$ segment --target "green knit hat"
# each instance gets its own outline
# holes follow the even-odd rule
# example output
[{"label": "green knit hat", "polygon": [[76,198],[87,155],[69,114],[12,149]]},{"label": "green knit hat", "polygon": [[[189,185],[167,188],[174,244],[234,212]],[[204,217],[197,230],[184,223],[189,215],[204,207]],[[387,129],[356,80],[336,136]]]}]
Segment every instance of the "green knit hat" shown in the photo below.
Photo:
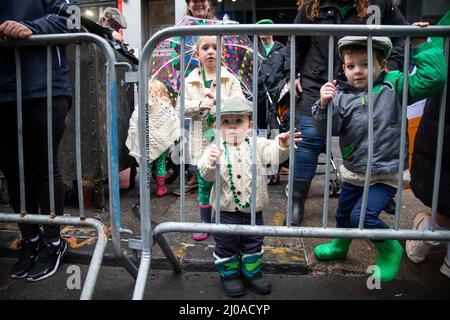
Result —
[{"label": "green knit hat", "polygon": [[263,19],[257,22],[255,23],[258,24],[274,24],[274,22],[270,19]]}]

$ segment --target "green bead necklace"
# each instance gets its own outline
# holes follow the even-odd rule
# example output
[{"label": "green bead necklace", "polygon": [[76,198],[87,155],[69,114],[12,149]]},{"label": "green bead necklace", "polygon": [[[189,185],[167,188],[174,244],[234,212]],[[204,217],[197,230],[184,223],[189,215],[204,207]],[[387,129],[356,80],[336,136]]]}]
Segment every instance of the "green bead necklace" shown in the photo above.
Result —
[{"label": "green bead necklace", "polygon": [[[227,163],[227,168],[229,176],[231,188],[232,193],[235,204],[244,209],[250,207],[252,201],[252,197],[250,196],[248,201],[244,204],[243,205],[241,200],[238,196],[236,190],[235,183],[234,185],[232,166],[230,157],[230,153],[227,146],[227,142],[225,141],[223,142],[224,148],[224,152],[226,157]],[[250,139],[246,136],[245,141],[251,149],[250,143]]]}]

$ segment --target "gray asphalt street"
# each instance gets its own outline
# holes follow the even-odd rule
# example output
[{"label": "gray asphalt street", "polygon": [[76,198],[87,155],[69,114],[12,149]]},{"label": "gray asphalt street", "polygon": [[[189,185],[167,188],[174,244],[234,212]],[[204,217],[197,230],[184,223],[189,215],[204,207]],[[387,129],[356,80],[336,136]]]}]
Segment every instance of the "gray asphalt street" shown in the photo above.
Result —
[{"label": "gray asphalt street", "polygon": [[[165,270],[152,270],[146,288],[145,299],[154,300],[226,300],[239,301],[262,300],[277,300],[360,299],[387,299],[392,300],[415,299],[450,299],[450,280],[442,276],[437,279],[396,280],[382,285],[380,289],[367,289],[367,277],[341,276],[325,276],[274,274],[265,274],[272,283],[272,293],[268,295],[257,295],[249,291],[241,298],[228,298],[222,292],[217,272],[183,272],[178,274]],[[63,300],[78,299],[81,291],[72,287],[77,285],[73,278],[73,265],[63,264],[56,275],[41,282],[31,283],[21,280],[15,280],[8,278],[8,273],[15,260],[10,258],[0,258],[0,299],[12,299],[17,300],[28,299]],[[115,267],[102,267],[93,299],[108,300],[131,299],[135,281],[121,268]],[[81,281],[83,281],[88,267],[81,264]]]}]

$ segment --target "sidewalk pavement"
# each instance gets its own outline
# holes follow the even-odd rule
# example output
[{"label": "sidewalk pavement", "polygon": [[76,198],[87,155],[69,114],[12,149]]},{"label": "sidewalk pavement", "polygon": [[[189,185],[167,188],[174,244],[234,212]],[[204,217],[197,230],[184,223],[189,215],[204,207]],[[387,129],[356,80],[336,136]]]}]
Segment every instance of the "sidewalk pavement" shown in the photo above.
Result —
[{"label": "sidewalk pavement", "polygon": [[[346,261],[319,262],[314,258],[313,249],[316,245],[331,241],[327,239],[289,237],[264,237],[265,253],[264,272],[272,274],[282,274],[318,276],[340,276],[367,277],[366,269],[377,261],[377,251],[368,240],[354,240]],[[212,254],[214,247],[214,241],[212,236],[201,242],[193,241],[191,234],[173,233],[166,235],[172,250],[180,260],[184,271],[197,272],[215,272]],[[450,281],[439,272],[446,251],[444,246],[438,246],[431,250],[429,257],[421,264],[414,264],[404,255],[398,280],[410,280],[421,279],[433,281]],[[85,264],[89,263],[96,240],[94,230],[76,228],[72,226],[64,226],[61,233],[69,242],[70,247],[65,262],[76,264]],[[301,226],[312,227],[320,227],[322,223],[324,176],[319,174],[313,180],[306,205],[305,216]],[[285,187],[288,176],[281,176],[281,184],[269,186],[270,205],[264,212],[265,225],[282,225],[286,215],[286,204]],[[163,222],[180,220],[179,198],[169,194],[162,198],[151,197],[152,221],[158,224]],[[136,189],[122,194],[121,198],[122,218],[122,227],[131,230],[138,238],[140,233],[140,220],[133,207],[139,200],[139,191]],[[20,238],[16,224],[0,224],[0,257],[17,257]],[[415,214],[420,211],[429,210],[416,199],[410,190],[404,190],[400,226],[405,229],[411,228]],[[199,222],[199,212],[196,194],[186,196],[185,222]],[[158,245],[154,245],[152,255],[152,270],[171,270],[170,265]],[[108,227],[110,218],[108,211],[97,211],[88,208],[86,214],[90,217],[98,218]],[[103,262],[103,266],[118,266],[109,241]],[[334,226],[334,215],[337,205],[337,198],[331,197],[329,201],[329,210],[328,219],[330,227]],[[127,239],[123,243],[124,254],[132,260],[137,261],[136,257],[128,246]],[[383,212],[380,217],[389,224],[393,225],[394,217]],[[66,210],[66,214],[77,215],[77,208],[68,206]],[[168,187],[172,190],[178,186],[176,182]],[[151,189],[156,188],[152,182]]]},{"label": "sidewalk pavement", "polygon": [[[312,249],[318,244],[328,242],[328,239],[265,237],[265,253],[264,272],[276,274],[328,275],[367,276],[367,267],[376,263],[377,251],[368,240],[354,240],[347,259],[343,261],[320,262],[315,259]],[[166,235],[173,251],[179,259],[185,271],[199,271],[214,272],[215,268],[212,253],[214,249],[214,241],[212,236],[201,242],[193,241],[191,234],[174,233]],[[96,241],[94,230],[64,226],[61,234],[70,242],[66,262],[88,264]],[[436,280],[442,279],[439,269],[445,254],[445,246],[439,246],[432,249],[428,258],[421,264],[417,265],[410,262],[405,253],[402,264],[399,279],[407,280],[425,277]],[[320,226],[322,222],[323,178],[320,176],[313,181],[302,226]],[[281,185],[270,186],[271,204],[264,216],[266,224],[275,225],[282,225],[285,215],[284,211],[286,200],[284,193],[285,180]],[[179,219],[178,198],[169,195],[163,198],[152,200],[153,220],[157,223],[168,221],[175,221]],[[16,224],[0,224],[0,257],[17,257],[20,238]],[[138,236],[140,232],[139,219],[134,215],[132,207],[138,201],[137,190],[122,196],[123,222],[125,228],[133,230]],[[401,228],[410,228],[416,211],[427,209],[413,196],[410,190],[405,190],[403,196],[403,204],[401,222]],[[152,255],[152,268],[158,270],[171,270],[170,265],[157,244],[154,244]],[[186,199],[186,221],[196,221],[198,213],[195,195],[188,195]],[[117,266],[111,243],[109,241],[103,262],[104,266]],[[128,246],[128,242],[125,240],[121,243],[125,254],[133,261],[137,261],[136,256]],[[337,202],[337,198],[330,198],[330,207],[329,220],[331,226]],[[109,215],[105,213],[97,213],[96,217],[109,225]],[[393,216],[382,213],[382,218],[388,223],[393,223]]]}]

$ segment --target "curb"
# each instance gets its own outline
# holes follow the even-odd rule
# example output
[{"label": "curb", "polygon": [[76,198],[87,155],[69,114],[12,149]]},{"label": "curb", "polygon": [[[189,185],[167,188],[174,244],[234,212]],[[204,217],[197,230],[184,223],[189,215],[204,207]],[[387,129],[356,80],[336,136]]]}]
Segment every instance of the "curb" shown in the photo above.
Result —
[{"label": "curb", "polygon": [[[300,274],[304,275],[310,273],[310,267],[308,263],[304,249],[300,249],[264,246],[265,254],[263,268],[264,272],[275,274]],[[194,272],[215,272],[215,266],[213,256],[214,246],[206,243],[189,243],[180,242],[171,244],[172,249],[181,263],[183,270]],[[89,265],[95,247],[96,239],[93,232],[89,229],[77,228],[68,226],[62,229],[62,236],[68,241],[69,247],[64,260],[65,263],[82,264]],[[0,232],[0,256],[9,257],[18,257],[19,253],[20,237],[20,233],[18,230],[2,229]],[[164,255],[158,245],[153,245],[152,256],[151,269],[162,270],[171,270],[172,268],[169,262]],[[112,242],[108,241],[103,260],[102,265],[120,267],[115,257]],[[130,249],[127,240],[122,240],[122,247],[124,251],[124,255],[139,267],[139,263],[137,257],[137,253]]]}]

